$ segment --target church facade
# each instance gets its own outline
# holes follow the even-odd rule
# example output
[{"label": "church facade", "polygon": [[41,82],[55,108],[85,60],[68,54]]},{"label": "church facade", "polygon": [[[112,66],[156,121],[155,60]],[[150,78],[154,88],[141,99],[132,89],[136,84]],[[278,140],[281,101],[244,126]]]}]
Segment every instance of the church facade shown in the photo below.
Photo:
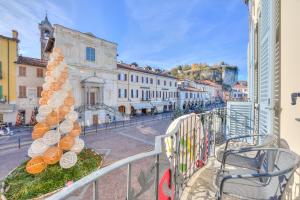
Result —
[{"label": "church facade", "polygon": [[75,106],[81,114],[82,120],[88,125],[99,123],[104,123],[113,119],[118,120],[123,120],[126,116],[123,114],[119,113],[116,107],[117,103],[117,44],[96,37],[90,33],[83,33],[54,23],[53,28],[53,33],[50,38],[48,38],[46,44],[41,44],[42,52],[42,57],[47,57],[54,47],[60,48],[65,56],[65,61],[69,68],[70,78],[71,83],[73,86],[73,93],[76,100]]}]

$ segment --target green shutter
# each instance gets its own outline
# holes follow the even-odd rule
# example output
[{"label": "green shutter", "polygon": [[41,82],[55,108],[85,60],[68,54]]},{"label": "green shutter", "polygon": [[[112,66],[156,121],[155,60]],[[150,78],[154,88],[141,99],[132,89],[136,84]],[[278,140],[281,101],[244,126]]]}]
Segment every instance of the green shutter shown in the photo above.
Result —
[{"label": "green shutter", "polygon": [[[0,79],[2,79],[2,62],[0,60]],[[2,90],[1,89],[1,91],[2,91]],[[2,95],[2,92],[1,93]]]},{"label": "green shutter", "polygon": [[2,99],[3,95],[3,89],[1,84],[0,86],[0,99]]}]

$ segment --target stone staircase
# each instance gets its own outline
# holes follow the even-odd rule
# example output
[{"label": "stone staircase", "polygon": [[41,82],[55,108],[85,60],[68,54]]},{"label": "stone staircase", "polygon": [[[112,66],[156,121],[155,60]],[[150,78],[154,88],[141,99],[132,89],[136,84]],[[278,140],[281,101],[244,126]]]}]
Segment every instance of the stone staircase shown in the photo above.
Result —
[{"label": "stone staircase", "polygon": [[93,110],[104,110],[106,113],[112,115],[110,116],[115,116],[116,120],[117,121],[128,120],[130,119],[130,115],[123,113],[119,112],[118,109],[111,106],[109,106],[103,103],[99,104],[91,105],[83,105],[79,106],[74,110],[77,111],[79,114],[83,114],[84,111]]}]

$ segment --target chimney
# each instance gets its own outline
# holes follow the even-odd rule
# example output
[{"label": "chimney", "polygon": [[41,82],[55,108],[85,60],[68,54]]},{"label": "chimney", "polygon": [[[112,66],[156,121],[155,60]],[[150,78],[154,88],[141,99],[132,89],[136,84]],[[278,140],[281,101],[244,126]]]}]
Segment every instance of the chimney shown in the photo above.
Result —
[{"label": "chimney", "polygon": [[12,38],[14,39],[18,39],[18,32],[16,30],[12,30]]}]

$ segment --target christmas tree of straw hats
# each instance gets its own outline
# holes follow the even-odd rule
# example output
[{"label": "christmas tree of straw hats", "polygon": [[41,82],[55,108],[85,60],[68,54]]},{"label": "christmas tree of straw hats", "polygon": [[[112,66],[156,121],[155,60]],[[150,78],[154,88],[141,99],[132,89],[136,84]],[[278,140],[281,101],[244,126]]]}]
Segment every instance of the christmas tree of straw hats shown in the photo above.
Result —
[{"label": "christmas tree of straw hats", "polygon": [[32,138],[34,140],[29,149],[28,154],[32,159],[26,163],[26,171],[31,174],[36,174],[40,173],[47,168],[47,166],[59,163],[62,168],[70,168],[77,164],[77,154],[81,152],[84,147],[84,142],[79,137],[81,130],[80,124],[77,122],[78,114],[74,109],[75,100],[72,94],[72,87],[68,79],[68,70],[66,65],[64,62],[64,56],[59,48],[54,48],[53,52],[50,56],[50,59],[48,63],[43,89],[39,103],[40,105],[36,119],[38,123],[33,127]]}]

